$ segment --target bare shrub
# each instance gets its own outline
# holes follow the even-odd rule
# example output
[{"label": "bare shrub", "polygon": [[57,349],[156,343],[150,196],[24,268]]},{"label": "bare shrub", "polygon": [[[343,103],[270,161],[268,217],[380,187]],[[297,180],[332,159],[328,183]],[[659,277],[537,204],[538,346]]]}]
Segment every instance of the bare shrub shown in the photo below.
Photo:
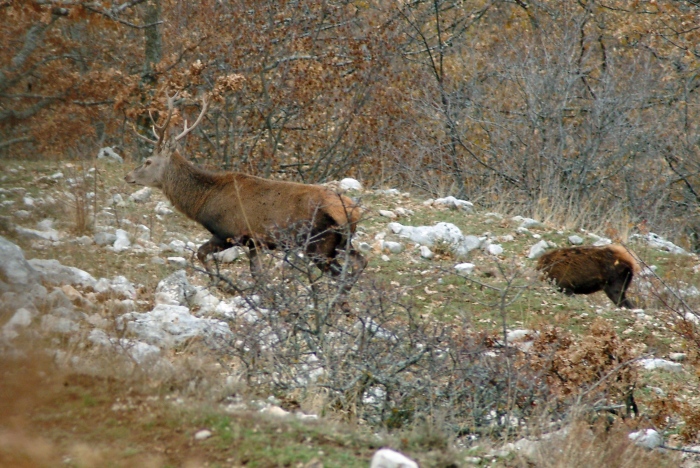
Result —
[{"label": "bare shrub", "polygon": [[[630,365],[634,358],[631,345],[617,338],[611,326],[603,321],[594,323],[589,336],[578,342],[560,329],[542,329],[533,351],[525,352],[512,346],[499,334],[473,331],[466,319],[438,319],[420,314],[402,292],[363,277],[349,299],[351,313],[342,313],[337,306],[343,289],[342,281],[321,276],[301,248],[268,255],[268,267],[254,285],[217,273],[228,289],[238,294],[239,309],[230,322],[235,337],[229,345],[240,375],[254,389],[303,402],[314,401],[316,411],[332,412],[344,418],[394,430],[424,425],[439,427],[451,436],[473,434],[500,436],[519,431],[534,418],[564,419],[573,406],[618,411],[636,384],[636,372]],[[519,290],[511,279],[506,288],[500,290],[498,306],[503,313],[505,330],[506,307],[519,299]]]},{"label": "bare shrub", "polygon": [[602,424],[590,425],[586,420],[578,420],[567,427],[566,433],[563,437],[543,443],[533,456],[532,461],[539,467],[555,468],[577,466],[594,466],[617,467],[621,466],[650,467],[678,466],[678,457],[648,450],[634,445],[628,436],[629,429],[623,425],[618,424],[611,428]]},{"label": "bare shrub", "polygon": [[555,327],[547,327],[541,330],[533,345],[532,354],[526,357],[533,367],[541,370],[553,398],[549,403],[555,408],[573,404],[577,407],[584,405],[597,411],[603,410],[618,413],[623,409],[629,414],[638,411],[633,395],[638,376],[636,369],[632,364],[637,359],[632,342],[622,340],[618,337],[611,323],[602,319],[595,319],[587,333],[577,342],[569,332]]}]

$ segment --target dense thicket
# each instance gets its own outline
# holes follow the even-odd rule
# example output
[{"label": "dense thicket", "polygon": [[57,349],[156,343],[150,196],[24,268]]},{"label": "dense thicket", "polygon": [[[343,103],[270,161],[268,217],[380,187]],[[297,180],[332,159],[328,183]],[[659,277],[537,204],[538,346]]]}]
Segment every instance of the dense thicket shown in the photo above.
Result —
[{"label": "dense thicket", "polygon": [[156,118],[166,92],[181,91],[183,114],[196,113],[200,94],[213,94],[216,103],[198,132],[188,139],[188,155],[214,165],[272,177],[317,182],[352,174],[369,186],[392,185],[432,195],[452,194],[478,202],[486,209],[512,210],[556,222],[608,230],[609,236],[624,235],[631,229],[660,231],[692,249],[700,250],[700,162],[698,122],[699,6],[689,1],[552,1],[488,0],[227,1],[129,0],[109,1],[13,0],[0,3],[0,156],[7,158],[92,157],[98,147],[108,145],[137,160],[144,154],[130,128],[148,132],[150,109]]}]

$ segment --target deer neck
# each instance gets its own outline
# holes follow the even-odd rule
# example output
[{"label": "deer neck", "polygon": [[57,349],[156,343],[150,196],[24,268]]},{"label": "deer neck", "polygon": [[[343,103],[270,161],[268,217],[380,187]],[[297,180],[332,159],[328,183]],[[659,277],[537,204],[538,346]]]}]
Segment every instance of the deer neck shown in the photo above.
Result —
[{"label": "deer neck", "polygon": [[176,150],[171,156],[170,164],[166,168],[163,180],[163,192],[173,205],[180,211],[192,219],[196,219],[199,210],[216,184],[213,174],[198,168],[181,156]]}]

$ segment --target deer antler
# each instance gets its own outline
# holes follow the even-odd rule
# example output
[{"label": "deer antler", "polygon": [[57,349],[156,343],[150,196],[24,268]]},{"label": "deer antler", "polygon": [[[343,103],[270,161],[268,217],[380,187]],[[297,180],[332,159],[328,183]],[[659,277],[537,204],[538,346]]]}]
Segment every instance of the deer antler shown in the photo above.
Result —
[{"label": "deer antler", "polygon": [[158,145],[158,141],[154,140],[151,139],[139,133],[135,125],[132,123],[131,125],[134,132],[138,137],[145,141],[154,145]]},{"label": "deer antler", "polygon": [[178,98],[179,94],[177,91],[173,96],[169,96],[166,92],[166,102],[168,113],[164,123],[160,126],[153,124],[153,132],[158,138],[157,144],[160,145],[163,141],[165,137],[166,131],[169,124],[174,111],[174,101]]},{"label": "deer antler", "polygon": [[[166,102],[168,113],[164,123],[160,125],[156,125],[150,110],[149,111],[149,115],[153,124],[151,128],[156,140],[151,139],[139,133],[132,124],[132,127],[137,136],[145,141],[157,146],[161,145],[165,137],[166,131],[172,117],[174,110],[174,102],[179,97],[179,93],[175,93],[173,96],[169,96],[166,92]],[[208,108],[208,102],[205,95],[202,98],[202,108],[198,117],[192,126],[188,127],[187,124],[187,120],[184,121],[184,129],[180,134],[176,136],[174,140],[178,141],[185,136],[200,124]]]},{"label": "deer antler", "polygon": [[168,113],[165,121],[161,126],[156,125],[155,120],[150,109],[148,112],[150,118],[153,123],[151,129],[156,139],[156,140],[151,139],[139,133],[134,125],[132,123],[132,127],[137,136],[145,141],[157,146],[161,144],[164,139],[166,131],[174,111],[174,102],[178,95],[176,92],[173,96],[169,96],[166,92],[166,104],[168,109]]},{"label": "deer antler", "polygon": [[192,126],[188,127],[185,119],[184,126],[184,130],[180,134],[175,137],[175,141],[179,141],[181,139],[185,136],[195,128],[197,127],[202,120],[207,110],[208,106],[208,102],[205,95],[202,98],[202,108],[200,113],[198,117]]}]

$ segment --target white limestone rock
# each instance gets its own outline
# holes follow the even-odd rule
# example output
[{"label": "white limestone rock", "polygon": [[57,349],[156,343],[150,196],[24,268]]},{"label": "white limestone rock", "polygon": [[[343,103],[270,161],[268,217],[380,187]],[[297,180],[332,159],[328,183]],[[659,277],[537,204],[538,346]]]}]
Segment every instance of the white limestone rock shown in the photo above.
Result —
[{"label": "white limestone rock", "polygon": [[175,256],[171,257],[167,257],[167,263],[173,266],[180,268],[185,268],[187,265],[187,260],[183,257],[178,256]]},{"label": "white limestone rock", "polygon": [[[671,253],[683,255],[687,255],[687,251],[658,235],[650,232],[651,233],[646,234],[643,238],[648,244],[650,246],[657,249],[667,251]],[[637,234],[630,237],[642,237],[638,234]]]},{"label": "white limestone rock", "polygon": [[475,236],[465,236],[458,227],[451,223],[441,222],[437,223],[433,226],[406,226],[396,222],[388,223],[388,228],[394,233],[399,235],[421,245],[432,247],[437,243],[445,243],[454,254],[462,256],[467,254],[472,250],[479,248],[482,244],[483,240]]},{"label": "white limestone rock", "polygon": [[425,246],[420,246],[420,253],[421,257],[426,259],[430,259],[434,258],[434,254],[429,247]]},{"label": "white limestone rock", "polygon": [[439,205],[446,206],[453,209],[458,209],[469,213],[473,211],[474,207],[473,203],[465,200],[458,199],[453,196],[447,196],[449,197],[439,198],[434,200],[432,205]]},{"label": "white limestone rock", "polygon": [[155,210],[156,214],[160,215],[165,216],[169,215],[173,213],[172,205],[169,203],[161,201],[156,204]]},{"label": "white limestone rock", "polygon": [[115,232],[116,238],[113,244],[114,252],[120,252],[126,250],[131,246],[131,242],[128,234],[125,230],[121,229],[117,229]]},{"label": "white limestone rock", "polygon": [[580,236],[576,235],[572,235],[568,237],[568,240],[571,245],[582,245],[584,240]]},{"label": "white limestone rock", "polygon": [[653,370],[657,369],[664,370],[671,372],[682,372],[682,366],[680,363],[669,361],[664,359],[656,358],[649,358],[647,359],[643,359],[639,361],[639,365],[643,367],[647,370]]},{"label": "white limestone rock", "polygon": [[209,438],[213,435],[211,431],[204,429],[197,431],[194,435],[194,439],[199,441],[204,440]]},{"label": "white limestone rock", "polygon": [[100,246],[111,245],[115,242],[117,238],[115,234],[110,232],[96,232],[93,237],[95,243]]},{"label": "white limestone rock", "polygon": [[[14,289],[18,288],[23,289],[36,283],[40,279],[40,274],[26,261],[22,249],[2,236],[0,236],[0,258],[3,258],[0,262],[0,286],[7,282],[7,287]],[[0,287],[0,290],[5,289]]]},{"label": "white limestone rock", "polygon": [[246,255],[243,247],[235,246],[213,254],[213,256],[218,262],[223,263],[232,263],[239,258]]},{"label": "white limestone rock", "polygon": [[485,249],[488,254],[495,256],[501,255],[502,254],[504,250],[502,246],[498,244],[489,244]]},{"label": "white limestone rock", "polygon": [[190,284],[186,274],[185,270],[179,270],[160,281],[156,288],[155,295],[155,300],[156,304],[174,305],[188,305],[191,297],[195,295],[197,291],[195,287]]},{"label": "white limestone rock", "polygon": [[519,227],[527,229],[536,228],[540,228],[544,227],[542,223],[534,219],[520,216],[516,216],[511,218],[512,221],[519,223]]},{"label": "white limestone rock", "polygon": [[55,229],[43,230],[37,230],[23,227],[19,226],[15,226],[15,231],[20,235],[27,238],[32,239],[36,239],[45,240],[53,242],[59,241],[60,237],[59,233]]},{"label": "white limestone rock", "polygon": [[418,468],[418,464],[414,461],[400,453],[390,449],[385,448],[377,451],[374,455],[371,461],[370,468]]},{"label": "white limestone rock", "polygon": [[71,285],[78,285],[84,288],[95,288],[97,281],[92,275],[85,271],[74,267],[62,265],[59,261],[52,259],[32,259],[28,262],[39,274],[43,282],[53,285],[59,286],[68,284]]},{"label": "white limestone rock", "polygon": [[112,147],[104,147],[99,150],[97,157],[98,159],[102,159],[122,164],[124,161],[122,157],[116,153]]},{"label": "white limestone rock", "polygon": [[168,348],[183,344],[192,339],[197,338],[203,339],[206,344],[213,348],[218,348],[230,340],[233,336],[229,327],[226,323],[218,320],[194,317],[187,307],[175,305],[159,304],[152,311],[144,313],[126,313],[120,319],[120,324],[125,327],[128,332],[132,333],[140,340],[156,346]]},{"label": "white limestone rock", "polygon": [[118,339],[109,337],[105,331],[96,328],[91,330],[88,336],[88,341],[97,346],[110,348],[110,351],[125,355],[132,359],[139,365],[152,365],[160,359],[161,355],[161,349],[156,346],[139,341],[132,340],[125,338]]},{"label": "white limestone rock", "polygon": [[137,238],[143,241],[149,241],[151,237],[151,229],[146,226],[142,224],[140,224],[136,226],[137,232]]},{"label": "white limestone rock", "polygon": [[677,362],[681,362],[685,361],[687,357],[686,353],[677,352],[675,353],[669,353],[669,359],[672,361]]},{"label": "white limestone rock", "polygon": [[387,241],[383,241],[382,244],[382,250],[385,252],[395,254],[401,253],[404,249],[404,245],[398,242]]},{"label": "white limestone rock", "polygon": [[193,307],[199,308],[198,314],[208,313],[216,310],[217,307],[221,301],[209,291],[204,288],[197,287],[195,292],[189,299],[189,304]]},{"label": "white limestone rock", "polygon": [[41,316],[41,327],[46,331],[63,334],[73,334],[79,331],[80,328],[78,323],[71,319],[66,317],[58,317],[52,314]]},{"label": "white limestone rock", "polygon": [[656,430],[652,429],[647,429],[630,433],[628,436],[636,445],[649,449],[653,449],[663,444],[663,438]]},{"label": "white limestone rock", "polygon": [[130,200],[136,203],[144,203],[149,200],[152,194],[152,191],[150,187],[145,187],[138,190],[129,196]]},{"label": "white limestone rock", "polygon": [[474,270],[475,266],[473,263],[461,263],[454,266],[455,270],[459,273],[467,275],[471,274]]},{"label": "white limestone rock", "polygon": [[355,179],[351,178],[345,178],[340,181],[339,186],[343,191],[362,191],[363,188],[361,183]]},{"label": "white limestone rock", "polygon": [[5,324],[2,328],[2,336],[7,339],[12,339],[18,336],[18,329],[26,327],[30,325],[33,317],[33,315],[27,308],[19,308]]},{"label": "white limestone rock", "polygon": [[541,240],[531,247],[528,254],[528,259],[536,259],[542,256],[546,251],[549,247],[548,241]]}]

